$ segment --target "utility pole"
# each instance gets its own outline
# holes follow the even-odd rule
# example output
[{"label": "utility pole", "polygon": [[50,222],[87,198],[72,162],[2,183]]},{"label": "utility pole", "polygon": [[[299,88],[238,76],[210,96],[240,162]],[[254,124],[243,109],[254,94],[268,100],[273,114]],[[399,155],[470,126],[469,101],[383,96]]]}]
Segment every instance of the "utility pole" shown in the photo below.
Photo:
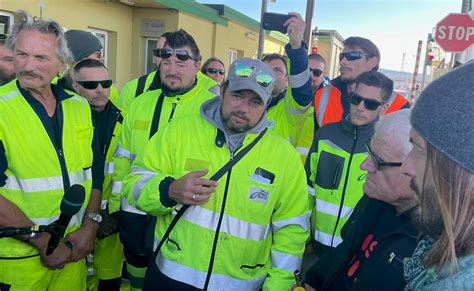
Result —
[{"label": "utility pole", "polygon": [[423,90],[425,82],[427,70],[428,63],[427,65],[428,56],[430,51],[431,43],[433,40],[431,32],[430,34],[429,32],[426,44],[426,48],[424,61],[423,68],[422,77],[422,81],[420,86],[420,90]]},{"label": "utility pole", "polygon": [[[468,13],[472,6],[471,0],[462,0],[462,4],[461,13]],[[454,57],[454,58],[451,63],[451,67],[457,62],[459,62],[461,58],[461,53],[453,53]]]},{"label": "utility pole", "polygon": [[258,50],[257,57],[258,59],[262,59],[264,48],[265,35],[264,30],[262,26],[263,20],[263,14],[266,12],[267,8],[268,0],[262,0],[261,12],[260,25],[259,37],[258,46]]},{"label": "utility pole", "polygon": [[410,99],[410,106],[411,108],[414,104],[415,100],[416,88],[416,84],[418,73],[419,66],[420,62],[421,53],[422,45],[422,40],[419,40],[418,45],[417,53],[416,57],[416,61],[414,71],[412,85],[412,89]]},{"label": "utility pole", "polygon": [[314,0],[307,0],[306,10],[306,14],[305,19],[306,25],[304,37],[304,41],[307,43],[308,47],[311,47],[312,26],[312,22],[314,6]]}]

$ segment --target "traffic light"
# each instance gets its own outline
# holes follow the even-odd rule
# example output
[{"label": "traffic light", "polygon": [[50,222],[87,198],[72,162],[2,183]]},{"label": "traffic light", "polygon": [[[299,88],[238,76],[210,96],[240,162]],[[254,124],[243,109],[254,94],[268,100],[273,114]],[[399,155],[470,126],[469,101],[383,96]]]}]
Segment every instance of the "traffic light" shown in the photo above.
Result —
[{"label": "traffic light", "polygon": [[431,54],[427,56],[426,64],[427,66],[431,66],[434,58],[434,55]]},{"label": "traffic light", "polygon": [[311,52],[312,53],[317,53],[317,47],[312,47]]}]

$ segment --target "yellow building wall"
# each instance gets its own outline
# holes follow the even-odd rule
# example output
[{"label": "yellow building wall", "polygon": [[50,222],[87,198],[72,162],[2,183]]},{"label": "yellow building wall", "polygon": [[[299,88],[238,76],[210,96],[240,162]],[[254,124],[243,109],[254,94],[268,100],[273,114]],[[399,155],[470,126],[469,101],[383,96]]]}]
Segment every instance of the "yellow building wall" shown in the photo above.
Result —
[{"label": "yellow building wall", "polygon": [[[130,25],[132,21],[132,10],[130,7],[105,1],[89,0],[43,0],[44,6],[42,10],[42,15],[43,19],[52,18],[67,29],[77,29],[86,30],[89,28],[93,28],[107,31],[109,35],[108,54],[108,64],[110,75],[119,88],[130,78],[131,56],[131,45],[130,41],[132,34],[132,29]],[[0,0],[1,5],[0,10],[13,13],[17,10],[21,9],[30,13],[34,16],[40,17],[39,1],[13,0]]]},{"label": "yellow building wall", "polygon": [[131,61],[131,79],[141,76],[144,72],[145,64],[145,42],[146,38],[158,38],[158,35],[154,35],[146,34],[142,29],[144,19],[148,19],[160,21],[163,21],[164,25],[164,32],[169,31],[174,31],[178,29],[178,13],[176,10],[168,9],[144,8],[135,8],[133,11],[132,35],[130,43],[131,49],[130,55],[128,57]]}]

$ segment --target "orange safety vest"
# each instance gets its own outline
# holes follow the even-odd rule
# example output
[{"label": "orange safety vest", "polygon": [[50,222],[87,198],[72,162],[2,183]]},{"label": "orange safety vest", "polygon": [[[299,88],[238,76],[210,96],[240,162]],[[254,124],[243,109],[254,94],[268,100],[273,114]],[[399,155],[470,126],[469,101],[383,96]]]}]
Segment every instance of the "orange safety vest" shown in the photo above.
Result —
[{"label": "orange safety vest", "polygon": [[[341,93],[338,88],[330,84],[320,89],[315,93],[314,100],[314,111],[316,119],[320,127],[326,124],[334,122],[338,122],[342,120],[343,114],[343,108],[341,102]],[[388,101],[389,106],[384,115],[386,115],[399,110],[407,104],[408,102],[405,97],[393,91]]]}]

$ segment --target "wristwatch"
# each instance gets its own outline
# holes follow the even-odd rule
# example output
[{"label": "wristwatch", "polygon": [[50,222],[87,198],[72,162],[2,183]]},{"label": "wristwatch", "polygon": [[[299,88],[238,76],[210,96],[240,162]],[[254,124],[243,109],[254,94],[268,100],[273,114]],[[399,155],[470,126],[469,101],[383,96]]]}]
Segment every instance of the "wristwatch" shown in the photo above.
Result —
[{"label": "wristwatch", "polygon": [[92,213],[86,213],[84,216],[84,218],[88,218],[90,219],[97,224],[100,224],[102,220],[102,216],[98,213],[94,213],[90,212]]}]

